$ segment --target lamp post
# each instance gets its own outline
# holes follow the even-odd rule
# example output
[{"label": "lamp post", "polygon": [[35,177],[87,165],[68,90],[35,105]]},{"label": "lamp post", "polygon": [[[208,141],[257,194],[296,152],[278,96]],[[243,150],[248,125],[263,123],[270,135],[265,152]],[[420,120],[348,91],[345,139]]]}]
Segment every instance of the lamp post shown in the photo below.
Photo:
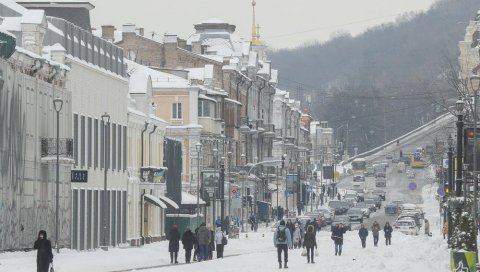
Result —
[{"label": "lamp post", "polygon": [[59,123],[60,119],[59,117],[60,112],[62,109],[63,105],[63,101],[60,97],[56,97],[53,101],[54,106],[56,113],[57,124],[56,131],[56,201],[55,224],[55,245],[57,252],[58,254],[59,252]]},{"label": "lamp post", "polygon": [[456,196],[459,197],[462,195],[462,187],[463,183],[462,179],[463,159],[463,118],[465,102],[459,99],[456,103],[456,111],[458,120],[456,124],[457,126],[457,165],[456,186],[455,184],[456,190]]},{"label": "lamp post", "polygon": [[[217,194],[218,186],[217,189],[213,191],[212,214],[212,226],[215,226],[216,220],[216,210]],[[214,161],[214,165],[215,175],[219,174],[218,169],[218,149],[216,148],[213,149]],[[219,182],[220,183],[218,179],[217,181],[217,187]]]},{"label": "lamp post", "polygon": [[[246,177],[244,176],[243,175],[241,188],[242,194],[241,193],[242,197],[241,216],[241,232],[244,232],[244,217],[245,213],[243,205],[243,197],[247,198],[246,197],[245,182]],[[245,162],[246,156],[245,154],[241,154],[241,161],[244,167],[246,164]],[[245,172],[244,170],[243,172]]]},{"label": "lamp post", "polygon": [[104,125],[104,187],[103,210],[103,242],[102,249],[104,250],[108,250],[107,237],[107,220],[108,216],[107,203],[107,175],[108,165],[109,159],[108,161],[109,154],[107,154],[109,150],[107,147],[110,143],[106,141],[109,139],[109,135],[107,135],[107,126],[109,126],[110,119],[110,115],[105,112],[101,117]]},{"label": "lamp post", "polygon": [[232,220],[231,205],[232,194],[230,177],[231,165],[231,161],[233,154],[233,152],[229,151],[227,153],[227,177],[226,179],[228,183],[228,191],[229,196],[228,205],[228,214],[229,220],[227,229],[228,233],[230,231],[229,228],[231,220]]},{"label": "lamp post", "polygon": [[224,222],[225,218],[225,195],[224,191],[225,185],[224,183],[225,179],[225,157],[222,156],[220,160],[220,173],[219,184],[220,204],[221,204],[220,209],[221,229],[222,231],[226,231],[224,226],[225,226]]},{"label": "lamp post", "polygon": [[[453,180],[453,139],[451,135],[451,133],[448,137],[447,141],[448,145],[448,154],[447,152],[448,158],[448,195],[449,197],[452,193],[454,187]],[[448,238],[450,238],[452,234],[453,230],[451,214],[451,208],[449,203],[448,208],[447,214],[448,220]]]},{"label": "lamp post", "polygon": [[[477,94],[480,88],[480,76],[476,74],[470,76],[470,81],[471,87],[474,93],[474,97],[473,104],[474,102],[473,115],[474,132],[473,155],[473,169],[474,189],[474,199],[473,208],[474,222],[477,222],[478,215],[477,208],[478,189],[477,166],[477,128]],[[478,225],[474,224],[476,226]]]},{"label": "lamp post", "polygon": [[197,224],[199,223],[200,205],[199,199],[200,199],[200,159],[200,155],[202,147],[202,144],[199,142],[197,142],[195,146],[196,147],[197,155],[197,211],[196,215],[197,219]]}]

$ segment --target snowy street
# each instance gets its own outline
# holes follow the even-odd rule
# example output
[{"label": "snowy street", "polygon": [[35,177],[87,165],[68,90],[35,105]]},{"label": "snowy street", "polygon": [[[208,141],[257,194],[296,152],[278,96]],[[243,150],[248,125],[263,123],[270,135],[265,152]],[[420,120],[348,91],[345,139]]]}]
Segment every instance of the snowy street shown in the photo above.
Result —
[{"label": "snowy street", "polygon": [[[329,231],[322,231],[317,234],[317,239],[319,255],[315,260],[316,264],[307,264],[306,257],[301,257],[301,249],[289,250],[289,269],[297,271],[318,271],[320,268],[325,271],[447,271],[449,262],[448,252],[446,243],[441,234],[438,210],[438,203],[435,199],[436,189],[427,184],[423,189],[422,193],[424,200],[423,208],[430,220],[433,237],[427,237],[422,234],[418,236],[411,236],[393,232],[392,246],[385,246],[381,231],[379,246],[374,248],[371,233],[367,239],[367,248],[362,250],[357,231],[353,231],[345,233],[345,241],[342,256],[335,256],[333,244]],[[100,250],[85,252],[80,252],[69,250],[64,250],[53,258],[56,271],[66,271],[70,272],[83,271],[98,272],[131,271],[184,271],[190,267],[196,271],[227,271],[237,272],[254,271],[260,267],[265,271],[278,271],[278,266],[276,252],[272,242],[273,232],[268,228],[262,227],[258,233],[248,233],[248,239],[243,233],[240,240],[230,239],[225,249],[225,258],[221,260],[215,259],[211,261],[189,264],[187,268],[184,263],[184,250],[179,250],[179,265],[169,265],[168,242],[163,242],[152,244],[139,248],[112,249],[107,252]],[[26,272],[35,270],[35,261],[36,251],[26,253],[22,252],[0,254],[0,271],[7,271]]]}]

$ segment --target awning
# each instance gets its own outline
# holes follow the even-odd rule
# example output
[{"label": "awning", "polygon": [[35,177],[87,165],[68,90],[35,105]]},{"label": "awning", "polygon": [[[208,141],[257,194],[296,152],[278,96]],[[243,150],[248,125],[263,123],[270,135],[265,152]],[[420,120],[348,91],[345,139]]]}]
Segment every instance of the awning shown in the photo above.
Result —
[{"label": "awning", "polygon": [[148,194],[144,194],[144,198],[149,202],[152,204],[157,206],[163,209],[167,209],[167,205],[158,198],[152,195]]},{"label": "awning", "polygon": [[159,196],[158,198],[162,201],[172,206],[173,208],[178,209],[180,208],[177,203],[172,200],[169,198],[165,196]]}]

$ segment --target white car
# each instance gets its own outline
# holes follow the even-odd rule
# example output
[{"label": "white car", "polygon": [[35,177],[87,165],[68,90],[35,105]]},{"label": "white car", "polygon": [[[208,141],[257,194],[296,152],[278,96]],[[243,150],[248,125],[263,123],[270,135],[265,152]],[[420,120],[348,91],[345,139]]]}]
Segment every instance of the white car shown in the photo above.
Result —
[{"label": "white car", "polygon": [[410,235],[418,235],[418,231],[419,231],[414,220],[410,220],[403,219],[399,220],[394,223],[394,227],[395,231],[401,232]]}]

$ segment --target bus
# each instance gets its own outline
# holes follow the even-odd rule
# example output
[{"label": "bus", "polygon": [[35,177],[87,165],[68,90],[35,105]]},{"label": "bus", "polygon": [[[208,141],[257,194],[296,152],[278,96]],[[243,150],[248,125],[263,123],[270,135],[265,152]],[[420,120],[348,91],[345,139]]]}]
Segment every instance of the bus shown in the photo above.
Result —
[{"label": "bus", "polygon": [[413,168],[423,168],[427,165],[426,164],[422,155],[422,152],[418,150],[414,152],[413,155],[410,155],[411,163],[410,161],[410,166]]},{"label": "bus", "polygon": [[365,159],[363,158],[356,158],[351,162],[353,174],[361,174],[365,175],[365,174],[367,170],[367,164]]}]

